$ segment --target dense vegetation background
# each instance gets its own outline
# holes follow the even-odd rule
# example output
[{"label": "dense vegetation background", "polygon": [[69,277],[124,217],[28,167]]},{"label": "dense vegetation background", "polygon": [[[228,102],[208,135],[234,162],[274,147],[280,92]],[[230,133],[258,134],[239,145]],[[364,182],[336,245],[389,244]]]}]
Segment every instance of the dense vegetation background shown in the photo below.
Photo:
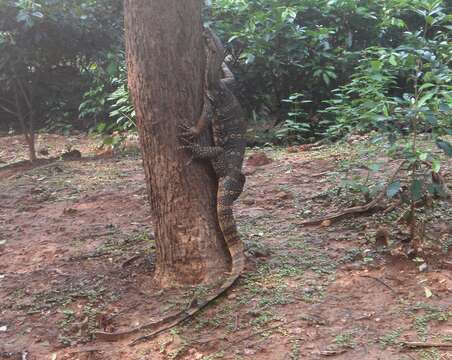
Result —
[{"label": "dense vegetation background", "polygon": [[[228,47],[230,65],[241,82],[240,95],[249,115],[251,128],[258,130],[250,134],[250,143],[277,143],[310,142],[319,138],[338,138],[356,130],[363,132],[378,128],[395,126],[399,130],[407,130],[406,109],[414,98],[425,95],[421,105],[426,106],[423,116],[429,121],[421,127],[436,126],[450,116],[451,2],[435,0],[425,1],[390,0],[381,2],[341,0],[216,0],[208,3],[205,10],[206,23],[215,28]],[[34,123],[33,127],[51,130],[88,129],[104,132],[134,128],[134,112],[128,100],[123,50],[122,2],[118,0],[73,0],[62,2],[50,0],[3,0],[0,4],[0,113],[2,130],[20,129],[20,119]]]},{"label": "dense vegetation background", "polygon": [[[398,359],[407,338],[429,341],[450,343],[446,321],[450,321],[450,255],[452,247],[451,172],[452,145],[451,0],[206,0],[203,19],[219,34],[227,48],[227,61],[238,79],[237,94],[248,116],[250,150],[246,158],[247,186],[237,206],[239,226],[256,267],[245,274],[241,284],[212,317],[210,312],[186,327],[198,334],[202,328],[207,338],[224,339],[223,328],[241,338],[243,329],[253,336],[265,334],[258,328],[280,333],[291,359],[300,357],[300,348],[306,338],[321,350],[329,340],[336,348],[327,347],[324,356],[356,349],[357,358],[381,353],[379,346],[396,348]],[[128,135],[135,132],[135,114],[129,98],[124,51],[122,0],[0,0],[0,181],[5,228],[0,235],[0,252],[7,247],[2,293],[6,311],[1,327],[3,336],[28,338],[48,356],[49,340],[66,346],[92,340],[93,331],[103,327],[104,314],[124,317],[113,325],[149,316],[149,294],[135,285],[147,283],[156,241],[151,237],[141,158],[127,152]],[[322,314],[319,324],[306,317],[306,334],[273,326],[273,322],[303,314]],[[153,302],[160,309],[173,309],[173,298],[155,289]],[[167,343],[177,353],[193,350],[176,338]],[[419,359],[442,359],[438,349],[419,351]],[[22,134],[28,143],[32,164],[24,160]],[[118,150],[119,156],[104,158],[104,148]],[[270,341],[268,348],[278,352],[281,339]],[[190,291],[180,305],[185,308],[194,298]],[[63,133],[63,137],[42,133],[34,144],[34,132]],[[120,277],[111,269],[120,263]],[[19,349],[15,340],[7,341],[15,350]],[[60,276],[48,282],[49,272]],[[82,155],[89,161],[54,161],[80,159]],[[226,350],[235,344],[225,339]],[[146,254],[140,262],[135,254]],[[144,304],[139,312],[135,304]],[[112,352],[123,348],[109,347]]]}]

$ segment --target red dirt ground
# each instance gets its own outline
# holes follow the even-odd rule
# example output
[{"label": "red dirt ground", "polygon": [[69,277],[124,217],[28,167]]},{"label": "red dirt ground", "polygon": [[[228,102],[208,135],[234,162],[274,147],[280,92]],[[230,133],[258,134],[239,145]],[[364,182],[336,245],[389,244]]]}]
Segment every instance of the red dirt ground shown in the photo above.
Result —
[{"label": "red dirt ground", "polygon": [[[350,160],[355,153],[353,147],[289,152],[284,150],[266,151],[272,162],[261,166],[246,165],[247,186],[236,207],[236,217],[248,250],[248,269],[232,290],[190,321],[151,340],[132,347],[128,345],[133,338],[107,343],[94,339],[91,333],[99,329],[112,331],[149,321],[153,317],[186,306],[194,294],[205,290],[200,287],[183,292],[158,289],[152,282],[153,236],[140,157],[132,153],[103,158],[93,156],[93,141],[83,136],[69,138],[44,133],[39,141],[50,149],[49,157],[57,157],[71,141],[85,156],[81,161],[44,161],[34,167],[27,165],[0,167],[0,359],[134,359],[255,359],[259,360],[320,359],[328,358],[345,360],[378,359],[452,359],[452,348],[409,349],[402,343],[418,341],[452,344],[452,261],[447,246],[452,244],[450,203],[442,201],[431,211],[432,221],[426,232],[430,239],[443,245],[443,254],[425,258],[427,271],[420,271],[421,259],[409,260],[400,249],[408,229],[395,222],[397,211],[379,212],[312,227],[301,227],[301,220],[327,212],[339,204],[356,201],[346,194],[338,194],[332,191],[338,184],[334,177],[344,160]],[[0,137],[0,159],[8,165],[23,160],[26,153],[20,137]],[[377,250],[373,247],[375,231],[379,223],[386,223],[390,232],[390,250]]]}]

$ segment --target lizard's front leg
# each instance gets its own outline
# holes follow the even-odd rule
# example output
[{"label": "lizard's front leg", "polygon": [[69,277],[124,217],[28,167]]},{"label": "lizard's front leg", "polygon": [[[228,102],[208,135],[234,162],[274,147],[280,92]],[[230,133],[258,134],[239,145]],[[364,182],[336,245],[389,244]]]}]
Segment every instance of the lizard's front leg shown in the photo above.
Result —
[{"label": "lizard's front leg", "polygon": [[194,126],[190,126],[186,124],[179,125],[182,130],[183,130],[181,134],[182,138],[194,139],[198,138],[201,133],[206,129],[211,126],[213,119],[213,107],[210,100],[208,96],[204,96],[204,103],[202,113],[200,117]]},{"label": "lizard's front leg", "polygon": [[214,146],[202,146],[198,144],[194,143],[195,144],[183,145],[185,146],[180,146],[179,149],[185,149],[190,151],[195,159],[203,159],[212,160],[217,158],[224,153],[224,149],[222,147]]}]

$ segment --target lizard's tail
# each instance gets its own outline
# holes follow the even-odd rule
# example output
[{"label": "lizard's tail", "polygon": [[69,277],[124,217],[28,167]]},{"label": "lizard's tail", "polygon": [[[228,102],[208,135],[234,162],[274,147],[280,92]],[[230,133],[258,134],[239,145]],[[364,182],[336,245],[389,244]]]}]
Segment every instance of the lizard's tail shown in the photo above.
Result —
[{"label": "lizard's tail", "polygon": [[[217,213],[219,224],[230,253],[232,263],[231,272],[229,279],[234,278],[233,282],[236,280],[243,270],[245,266],[244,246],[238,231],[233,213],[233,202],[240,194],[243,187],[243,182],[241,178],[239,181],[231,177],[227,177],[220,180],[218,185],[217,200]],[[225,284],[230,288],[231,284],[227,280]]]}]

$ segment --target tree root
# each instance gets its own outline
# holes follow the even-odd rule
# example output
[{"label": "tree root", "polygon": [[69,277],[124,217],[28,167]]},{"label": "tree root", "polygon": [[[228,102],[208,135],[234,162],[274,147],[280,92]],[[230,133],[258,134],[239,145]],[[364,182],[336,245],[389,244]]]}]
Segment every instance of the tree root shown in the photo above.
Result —
[{"label": "tree root", "polygon": [[339,219],[349,215],[363,213],[370,211],[372,209],[385,197],[387,189],[401,168],[405,161],[402,161],[396,168],[391,175],[386,185],[374,199],[368,203],[364,205],[357,206],[346,209],[339,212],[332,213],[319,218],[304,221],[299,224],[305,226],[317,225],[327,220],[331,221]]},{"label": "tree root", "polygon": [[376,277],[375,277],[368,275],[359,275],[360,277],[369,278],[374,280],[378,282],[394,293],[396,294],[397,293],[392,287],[387,284],[382,280]]},{"label": "tree root", "polygon": [[403,345],[409,348],[431,348],[429,347],[442,348],[446,347],[448,348],[452,348],[452,343],[446,343],[422,342],[403,342]]},{"label": "tree root", "polygon": [[126,330],[112,333],[100,331],[94,333],[97,339],[107,341],[114,341],[127,338],[144,330],[153,329],[157,329],[150,333],[135,339],[129,343],[129,346],[134,346],[139,343],[149,340],[161,333],[178,325],[192,317],[204,308],[214,300],[216,299],[226,292],[236,281],[240,275],[240,273],[235,274],[231,274],[219,289],[218,289],[211,295],[201,302],[198,302],[195,298],[187,309],[151,322]]}]

